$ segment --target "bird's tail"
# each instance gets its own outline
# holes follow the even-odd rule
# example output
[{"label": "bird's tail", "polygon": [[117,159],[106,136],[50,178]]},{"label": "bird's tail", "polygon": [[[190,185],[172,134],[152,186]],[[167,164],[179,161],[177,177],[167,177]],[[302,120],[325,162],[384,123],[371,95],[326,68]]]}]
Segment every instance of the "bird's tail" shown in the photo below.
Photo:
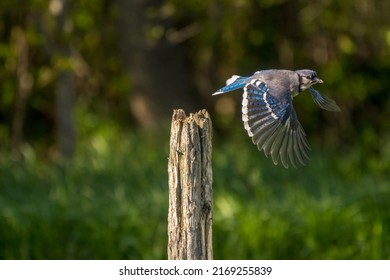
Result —
[{"label": "bird's tail", "polygon": [[243,88],[245,85],[247,81],[248,77],[245,77],[234,75],[226,81],[226,86],[220,89],[211,95],[217,95],[221,94],[238,89]]}]

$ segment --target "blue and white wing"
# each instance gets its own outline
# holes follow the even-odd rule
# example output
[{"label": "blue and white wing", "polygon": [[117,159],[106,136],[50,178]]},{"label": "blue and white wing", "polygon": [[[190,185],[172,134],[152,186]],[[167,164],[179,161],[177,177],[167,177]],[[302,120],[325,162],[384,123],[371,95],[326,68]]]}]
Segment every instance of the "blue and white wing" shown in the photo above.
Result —
[{"label": "blue and white wing", "polygon": [[244,126],[252,140],[259,150],[263,150],[267,158],[270,154],[275,165],[280,161],[287,169],[289,160],[295,168],[298,162],[304,166],[309,159],[309,154],[310,148],[304,131],[298,120],[294,109],[292,105],[292,99],[289,93],[273,93],[266,83],[258,79],[254,78],[244,87],[244,91],[242,105],[242,118]]},{"label": "blue and white wing", "polygon": [[309,90],[314,101],[316,105],[325,110],[335,112],[341,112],[341,110],[339,106],[337,105],[335,101],[325,96],[323,96],[316,90],[312,87],[310,87]]}]

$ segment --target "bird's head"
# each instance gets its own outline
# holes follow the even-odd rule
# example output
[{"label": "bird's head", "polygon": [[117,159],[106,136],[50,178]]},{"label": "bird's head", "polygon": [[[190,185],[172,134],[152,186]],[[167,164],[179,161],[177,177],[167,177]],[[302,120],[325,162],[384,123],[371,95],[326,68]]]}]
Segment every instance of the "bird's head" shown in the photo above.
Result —
[{"label": "bird's head", "polygon": [[300,70],[294,71],[298,74],[299,80],[299,92],[303,91],[309,88],[313,85],[319,83],[323,83],[323,81],[317,77],[317,73],[315,71],[307,69],[302,69],[304,70]]}]

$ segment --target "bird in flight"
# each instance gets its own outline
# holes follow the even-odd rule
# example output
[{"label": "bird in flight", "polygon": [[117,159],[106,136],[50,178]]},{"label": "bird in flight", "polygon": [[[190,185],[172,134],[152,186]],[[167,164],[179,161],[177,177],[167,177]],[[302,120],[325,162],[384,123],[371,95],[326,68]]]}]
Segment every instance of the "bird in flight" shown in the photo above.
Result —
[{"label": "bird in flight", "polygon": [[310,147],[303,129],[297,118],[296,112],[293,107],[293,98],[303,91],[308,89],[316,105],[325,110],[335,112],[341,111],[335,101],[322,95],[316,90],[312,86],[318,83],[324,83],[317,76],[315,71],[307,69],[293,71],[289,70],[282,70],[270,69],[255,72],[252,76],[246,77],[234,75],[226,81],[226,85],[212,95],[217,95],[243,88],[242,113],[242,118],[246,131],[260,151],[262,149],[267,157],[271,156],[274,164],[282,163],[285,168],[288,168],[289,162],[296,168],[298,163],[305,166],[309,158]]}]

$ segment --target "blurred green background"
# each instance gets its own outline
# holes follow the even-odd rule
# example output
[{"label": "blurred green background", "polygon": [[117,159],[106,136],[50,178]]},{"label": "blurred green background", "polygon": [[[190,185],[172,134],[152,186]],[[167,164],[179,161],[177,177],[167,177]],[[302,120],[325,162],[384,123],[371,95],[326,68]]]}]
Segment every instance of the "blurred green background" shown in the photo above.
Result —
[{"label": "blurred green background", "polygon": [[[319,1],[265,0],[166,0],[79,0],[1,0],[0,8],[0,259],[166,259],[168,190],[167,166],[170,120],[173,109],[182,108],[188,113],[205,108],[210,112],[214,128],[213,151],[214,201],[213,247],[215,259],[390,259],[390,103],[388,91],[390,86],[390,1],[374,0]],[[241,94],[237,92],[218,97],[210,97],[232,74],[249,75],[258,70],[267,68],[314,69],[325,83],[316,87],[323,94],[336,100],[343,111],[339,114],[321,111],[312,101],[307,91],[294,99],[294,106],[313,149],[309,166],[291,170],[275,165],[253,146],[240,121]]]}]

